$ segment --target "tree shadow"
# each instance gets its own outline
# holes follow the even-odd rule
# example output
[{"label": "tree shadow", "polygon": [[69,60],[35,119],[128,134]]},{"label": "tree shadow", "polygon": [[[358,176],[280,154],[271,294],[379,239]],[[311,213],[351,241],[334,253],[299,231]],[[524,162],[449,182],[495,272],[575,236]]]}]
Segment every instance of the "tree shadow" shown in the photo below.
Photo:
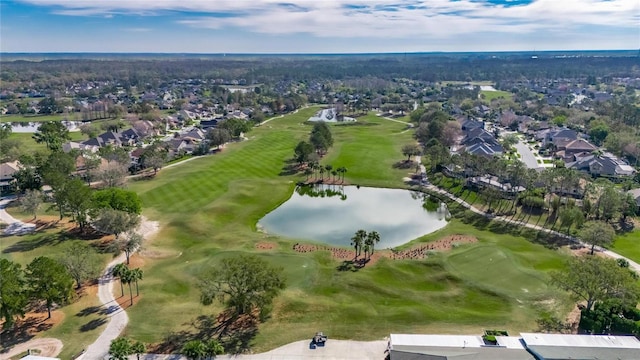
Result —
[{"label": "tree shadow", "polygon": [[395,169],[414,169],[416,165],[416,163],[410,160],[402,160],[393,164],[392,167]]},{"label": "tree shadow", "polygon": [[41,234],[29,239],[22,240],[10,246],[3,249],[2,253],[24,252],[31,251],[40,247],[47,246],[53,246],[57,245],[66,240],[71,238],[66,232],[62,231],[52,234]]},{"label": "tree shadow", "polygon": [[347,271],[356,272],[365,267],[365,266],[370,260],[371,259],[359,258],[361,259],[351,260],[345,260],[335,269],[342,272]]},{"label": "tree shadow", "polygon": [[19,319],[11,329],[4,329],[0,332],[0,336],[2,347],[0,353],[7,352],[14,345],[25,342],[33,338],[36,334],[50,329],[54,325],[46,322],[48,319],[40,317],[30,317],[23,319]]},{"label": "tree shadow", "polygon": [[78,312],[75,316],[82,317],[88,316],[96,313],[101,312],[102,308],[101,306],[92,306],[85,308]]},{"label": "tree shadow", "polygon": [[296,159],[289,159],[284,162],[283,168],[279,174],[279,176],[288,176],[293,175],[299,172],[299,166],[298,162],[294,160]]},{"label": "tree shadow", "polygon": [[107,318],[103,317],[96,319],[94,319],[84,324],[80,327],[80,332],[85,332],[93,330],[107,323]]},{"label": "tree shadow", "polygon": [[186,342],[193,340],[208,340],[216,337],[220,343],[224,348],[226,353],[235,354],[239,354],[247,352],[250,348],[250,344],[257,334],[259,321],[257,317],[253,314],[248,314],[238,315],[229,310],[226,310],[217,316],[211,315],[203,315],[199,316],[187,324],[192,331],[185,330],[169,333],[163,340],[163,341],[152,349],[155,352],[167,353],[179,351]]}]

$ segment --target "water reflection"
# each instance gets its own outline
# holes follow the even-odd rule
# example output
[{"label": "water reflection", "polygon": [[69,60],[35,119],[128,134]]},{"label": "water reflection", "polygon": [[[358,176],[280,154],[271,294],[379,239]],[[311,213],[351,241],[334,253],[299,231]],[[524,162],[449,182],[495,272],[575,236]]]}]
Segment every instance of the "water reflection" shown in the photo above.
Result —
[{"label": "water reflection", "polygon": [[322,185],[313,187],[298,187],[289,200],[260,220],[259,225],[269,233],[295,238],[314,240],[341,246],[348,246],[351,238],[357,229],[364,229],[368,231],[378,231],[381,235],[381,243],[376,247],[383,248],[393,247],[403,244],[421,236],[439,229],[446,225],[445,213],[439,211],[439,203],[431,210],[427,210],[423,196],[419,196],[407,190],[370,188],[349,186]]},{"label": "water reflection", "polygon": [[[11,122],[12,132],[17,133],[35,133],[38,129],[42,122]],[[82,124],[82,122],[76,121],[60,121],[70,132],[80,131],[80,127]]]}]

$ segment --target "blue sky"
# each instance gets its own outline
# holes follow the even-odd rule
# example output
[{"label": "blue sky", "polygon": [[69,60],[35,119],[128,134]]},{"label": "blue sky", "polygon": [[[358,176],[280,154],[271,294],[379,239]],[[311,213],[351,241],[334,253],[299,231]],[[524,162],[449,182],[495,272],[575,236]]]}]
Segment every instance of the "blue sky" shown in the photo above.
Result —
[{"label": "blue sky", "polygon": [[640,0],[318,0],[0,0],[0,52],[135,52],[244,53],[347,53],[370,52],[484,51],[640,49]]}]

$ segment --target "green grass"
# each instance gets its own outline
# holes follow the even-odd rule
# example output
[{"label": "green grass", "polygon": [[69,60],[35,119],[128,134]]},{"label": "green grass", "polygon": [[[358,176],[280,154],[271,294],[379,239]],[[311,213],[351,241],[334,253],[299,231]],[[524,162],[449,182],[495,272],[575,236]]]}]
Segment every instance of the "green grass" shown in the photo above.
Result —
[{"label": "green grass", "polygon": [[[71,304],[60,309],[63,314],[62,321],[54,327],[37,335],[39,337],[50,337],[62,339],[64,344],[62,353],[58,357],[66,359],[76,355],[94,341],[103,329],[107,320],[106,316],[99,313],[100,303],[94,288],[90,294],[83,293]],[[0,258],[5,258],[18,263],[25,267],[30,261],[39,256],[57,257],[62,255],[64,247],[73,242],[95,243],[95,241],[79,240],[72,234],[61,228],[51,228],[31,234],[3,237],[1,241],[1,247]],[[7,210],[13,216],[24,221],[31,221],[33,216],[23,213],[13,202]],[[49,220],[53,219],[57,214],[55,210],[49,208],[49,204],[45,204],[38,213],[39,218],[45,217]],[[101,261],[105,266],[111,258],[111,254],[101,254]]]},{"label": "green grass", "polygon": [[615,238],[613,245],[611,248],[611,250],[620,254],[634,261],[635,262],[640,263],[640,230],[634,230],[634,231],[626,233]]},{"label": "green grass", "polygon": [[[496,234],[454,221],[441,231],[417,240],[428,241],[452,233],[475,234],[486,247],[509,255],[518,268],[509,270],[505,261],[500,271],[514,272],[514,278],[528,280],[529,296],[516,299],[511,289],[496,290],[492,282],[477,282],[477,270],[452,268],[445,254],[424,262],[384,261],[356,273],[336,271],[338,262],[331,260],[327,253],[295,254],[289,249],[296,240],[267,236],[266,240],[278,242],[279,251],[260,255],[274,263],[284,266],[289,286],[276,301],[272,318],[262,325],[255,341],[255,350],[265,350],[307,336],[321,328],[335,338],[379,339],[391,332],[414,331],[479,332],[482,328],[496,326],[513,330],[533,330],[538,300],[550,297],[550,290],[542,285],[548,270],[561,268],[563,255],[509,234]],[[190,321],[203,314],[215,314],[221,307],[205,308],[198,303],[198,292],[194,286],[196,275],[223,256],[241,251],[252,251],[256,241],[264,241],[266,235],[255,232],[255,224],[265,214],[287,199],[300,175],[281,174],[295,144],[308,136],[310,126],[302,123],[314,112],[310,109],[272,122],[249,133],[249,141],[230,145],[221,153],[161,171],[155,180],[132,183],[130,188],[140,193],[148,216],[159,219],[166,225],[149,247],[168,253],[167,258],[148,262],[141,291],[147,295],[129,313],[132,320],[126,333],[147,343],[159,341],[171,330],[186,329]],[[403,187],[401,179],[409,171],[392,169],[392,164],[402,158],[400,147],[412,138],[409,132],[402,134],[404,125],[371,116],[358,119],[366,125],[333,126],[335,145],[321,163],[347,167],[346,180],[351,183],[370,186]],[[148,313],[163,313],[154,323],[147,321]]]},{"label": "green grass", "polygon": [[75,114],[71,114],[65,117],[66,116],[62,114],[44,115],[25,115],[14,114],[10,115],[0,115],[0,122],[36,122],[55,121],[59,121],[68,120],[73,121],[77,120]]},{"label": "green grass", "polygon": [[481,90],[480,92],[481,96],[484,95],[483,99],[489,102],[493,101],[491,100],[502,98],[509,99],[513,98],[513,94],[509,92],[499,90],[495,91]]},{"label": "green grass", "polygon": [[[46,144],[42,143],[37,143],[33,138],[33,133],[11,133],[8,139],[14,139],[20,142],[19,149],[20,153],[28,153],[32,154],[36,152],[41,152],[46,151]],[[73,141],[82,141],[88,139],[85,135],[80,132],[68,132],[72,142]]]},{"label": "green grass", "polygon": [[[159,342],[172,331],[193,330],[192,323],[200,315],[215,315],[222,309],[219,303],[206,308],[199,303],[197,276],[223,257],[246,252],[257,253],[266,260],[283,267],[287,278],[287,288],[275,301],[271,318],[260,326],[259,333],[252,343],[255,351],[268,350],[292,341],[304,339],[321,329],[333,338],[380,339],[392,332],[415,332],[480,333],[483,328],[504,328],[513,332],[533,330],[539,312],[556,299],[559,311],[566,310],[564,298],[545,285],[547,271],[562,268],[565,255],[504,231],[502,224],[490,224],[481,229],[454,219],[445,228],[416,240],[420,242],[432,241],[451,234],[467,234],[479,238],[479,244],[462,246],[449,253],[438,254],[423,261],[400,261],[384,260],[356,272],[341,272],[336,269],[339,264],[325,252],[299,254],[290,249],[297,240],[267,235],[254,230],[257,221],[290,197],[296,182],[305,178],[302,174],[290,174],[287,161],[292,157],[295,144],[308,137],[311,126],[304,123],[315,109],[305,109],[296,114],[275,120],[248,133],[249,140],[228,145],[222,152],[160,171],[154,179],[133,181],[127,186],[141,195],[145,215],[162,223],[162,230],[153,240],[144,244],[144,248],[157,256],[144,259],[144,279],[140,282],[141,300],[128,311],[130,322],[125,334],[146,343]],[[402,179],[410,170],[393,170],[392,165],[403,158],[400,147],[412,140],[404,125],[372,116],[359,118],[361,125],[333,126],[335,144],[321,163],[347,167],[346,182],[365,186],[404,187]],[[57,253],[58,249],[52,234],[36,234],[10,240],[40,244],[32,249],[5,255],[24,263],[39,253]],[[76,323],[66,334],[56,327],[42,335],[55,334],[67,342],[79,336]],[[278,248],[270,252],[258,252],[254,246],[259,240],[277,243]],[[504,256],[495,269],[485,271],[493,265],[487,262],[486,256]],[[500,276],[514,280],[513,284],[498,280]],[[46,243],[37,237],[50,236]],[[476,197],[475,193],[468,192],[463,196]],[[524,294],[521,286],[531,291]]]},{"label": "green grass", "polygon": [[39,337],[50,337],[62,339],[64,345],[61,353],[57,357],[64,359],[70,359],[92,344],[104,329],[108,321],[107,317],[99,312],[102,307],[97,295],[93,294],[85,294],[71,304],[60,309],[64,314],[64,319],[60,324],[41,334]]}]

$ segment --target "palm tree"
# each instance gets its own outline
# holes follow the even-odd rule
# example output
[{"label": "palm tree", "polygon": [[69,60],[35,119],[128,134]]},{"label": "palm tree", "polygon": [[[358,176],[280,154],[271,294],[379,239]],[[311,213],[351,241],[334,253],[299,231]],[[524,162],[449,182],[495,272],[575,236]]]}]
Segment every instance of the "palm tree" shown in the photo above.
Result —
[{"label": "palm tree", "polygon": [[315,180],[317,180],[317,175],[316,170],[318,170],[319,166],[318,162],[317,161],[313,161],[312,163],[311,161],[310,168],[312,169]]},{"label": "palm tree", "polygon": [[306,177],[306,181],[308,181],[311,174],[313,174],[314,171],[311,169],[313,168],[307,167],[304,172],[304,174]]},{"label": "palm tree", "polygon": [[337,170],[341,175],[342,176],[341,183],[344,183],[344,175],[347,171],[347,168],[345,167],[339,167]]},{"label": "palm tree", "polygon": [[139,342],[135,342],[131,347],[131,351],[136,355],[137,359],[138,360],[140,360],[140,355],[144,353],[146,350],[146,349],[145,345],[141,342],[137,341]]},{"label": "palm tree", "polygon": [[224,349],[222,345],[216,340],[215,339],[211,339],[205,344],[206,350],[206,355],[207,355],[209,359],[214,359],[217,355],[222,354],[224,353]]},{"label": "palm tree", "polygon": [[131,341],[127,338],[118,338],[111,341],[108,352],[109,356],[109,360],[126,360],[133,352],[132,345]]},{"label": "palm tree", "polygon": [[111,275],[120,279],[121,291],[121,296],[124,296],[124,290],[122,278],[124,274],[128,271],[128,267],[123,263],[119,263],[113,267],[111,271]]},{"label": "palm tree", "polygon": [[329,164],[325,166],[325,170],[328,177],[329,177],[333,168],[333,166]]},{"label": "palm tree", "polygon": [[338,175],[338,171],[336,170],[332,170],[331,173],[333,177],[333,181],[335,184],[335,180],[337,173]]},{"label": "palm tree", "polygon": [[186,357],[190,360],[199,360],[207,356],[207,347],[202,341],[198,340],[192,340],[186,343],[185,343],[180,352],[180,353]]},{"label": "palm tree", "polygon": [[321,176],[321,181],[325,180],[324,179],[324,175],[325,169],[324,167],[320,165],[319,168],[319,172]]},{"label": "palm tree", "polygon": [[356,252],[355,259],[357,259],[360,254],[365,238],[366,239],[367,235],[366,231],[361,229],[359,229],[351,239],[351,245],[354,246],[355,252]]},{"label": "palm tree", "polygon": [[366,243],[369,245],[370,249],[369,258],[373,255],[375,246],[375,244],[379,243],[381,239],[380,234],[376,231],[372,231],[367,234],[367,236]]},{"label": "palm tree", "polygon": [[143,272],[140,268],[136,268],[131,270],[132,274],[133,281],[135,281],[136,289],[136,296],[139,296],[139,293],[138,280],[142,280],[143,278]]},{"label": "palm tree", "polygon": [[128,269],[127,270],[121,277],[121,282],[124,283],[128,284],[129,289],[130,293],[130,306],[133,305],[132,284],[135,280],[134,279],[135,276],[133,271]]}]

